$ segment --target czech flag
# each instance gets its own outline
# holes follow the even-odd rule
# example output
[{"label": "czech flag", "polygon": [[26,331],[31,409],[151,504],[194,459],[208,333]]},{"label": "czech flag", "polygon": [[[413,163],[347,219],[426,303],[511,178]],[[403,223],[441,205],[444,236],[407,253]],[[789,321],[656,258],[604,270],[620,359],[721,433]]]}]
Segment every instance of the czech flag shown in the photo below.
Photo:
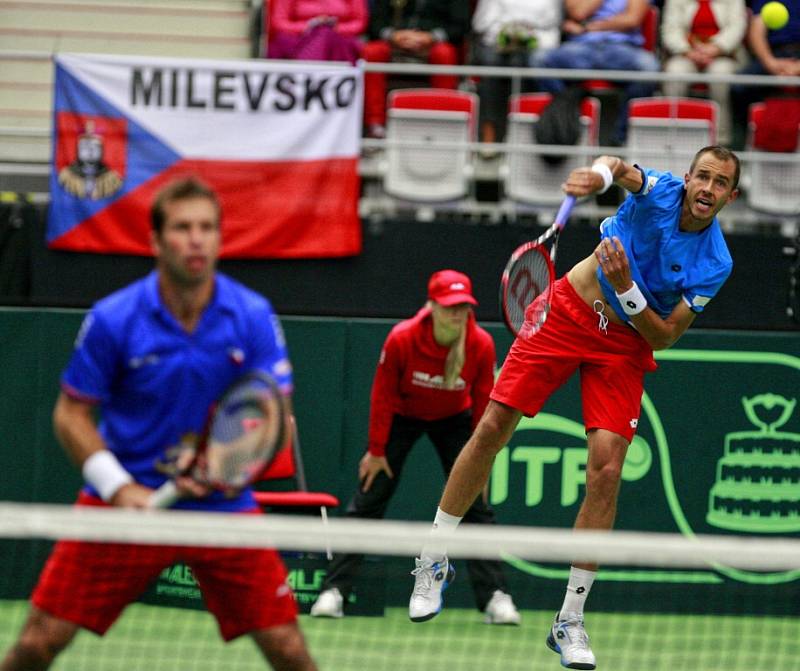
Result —
[{"label": "czech flag", "polygon": [[310,64],[288,61],[221,61],[97,55],[60,55],[55,58],[54,140],[47,239],[50,248],[85,252],[151,255],[149,211],[155,194],[172,179],[195,175],[217,192],[223,207],[223,258],[303,258],[351,256],[361,252],[361,228],[358,216],[360,135],[363,83],[361,69],[337,64]]}]

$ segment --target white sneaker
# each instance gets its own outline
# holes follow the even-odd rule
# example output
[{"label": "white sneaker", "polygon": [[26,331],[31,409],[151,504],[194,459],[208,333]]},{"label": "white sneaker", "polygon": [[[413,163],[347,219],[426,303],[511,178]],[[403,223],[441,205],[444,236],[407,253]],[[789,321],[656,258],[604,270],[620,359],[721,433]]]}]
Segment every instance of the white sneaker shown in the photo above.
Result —
[{"label": "white sneaker", "polygon": [[421,622],[426,621],[434,617],[441,611],[443,602],[442,593],[455,578],[455,570],[446,557],[441,562],[433,562],[430,558],[415,559],[416,567],[411,573],[415,576],[415,583],[409,604],[409,617],[414,622]]},{"label": "white sneaker", "polygon": [[583,617],[575,613],[567,613],[566,619],[560,619],[560,614],[557,614],[546,641],[549,648],[561,655],[561,665],[567,668],[592,670],[596,668],[596,662],[595,657],[589,645],[589,638],[585,631]]},{"label": "white sneaker", "polygon": [[321,592],[310,610],[310,616],[315,617],[342,618],[344,614],[343,611],[343,597],[338,588],[331,588]]},{"label": "white sneaker", "polygon": [[519,625],[521,620],[520,614],[514,604],[510,595],[499,590],[495,590],[484,611],[485,615],[484,622],[488,624],[511,625]]}]

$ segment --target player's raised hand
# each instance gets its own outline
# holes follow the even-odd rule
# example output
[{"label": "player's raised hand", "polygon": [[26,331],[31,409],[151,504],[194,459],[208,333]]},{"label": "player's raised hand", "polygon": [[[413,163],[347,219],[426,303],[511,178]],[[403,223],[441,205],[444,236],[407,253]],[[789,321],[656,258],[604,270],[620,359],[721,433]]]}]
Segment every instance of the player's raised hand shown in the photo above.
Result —
[{"label": "player's raised hand", "polygon": [[376,456],[367,451],[359,463],[359,479],[362,483],[362,492],[367,492],[371,487],[375,479],[380,472],[385,472],[388,477],[393,478],[393,473],[385,456]]},{"label": "player's raised hand", "polygon": [[615,235],[611,238],[605,238],[599,243],[594,252],[606,278],[617,293],[623,293],[632,287],[632,281],[629,263],[623,244]]},{"label": "player's raised hand", "polygon": [[593,170],[588,166],[575,168],[570,172],[564,184],[562,184],[562,189],[566,194],[580,197],[590,195],[603,190],[605,185],[603,178],[600,174]]}]

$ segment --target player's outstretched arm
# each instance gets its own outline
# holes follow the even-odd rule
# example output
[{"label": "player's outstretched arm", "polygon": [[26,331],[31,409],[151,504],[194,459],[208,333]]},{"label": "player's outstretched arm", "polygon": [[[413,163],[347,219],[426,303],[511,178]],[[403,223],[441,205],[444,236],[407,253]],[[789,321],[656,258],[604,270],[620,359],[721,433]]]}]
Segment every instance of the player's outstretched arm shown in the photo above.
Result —
[{"label": "player's outstretched arm", "polygon": [[565,193],[578,197],[605,192],[614,182],[632,193],[638,193],[643,185],[641,172],[636,166],[628,164],[618,157],[610,156],[601,156],[590,166],[581,167],[574,170],[569,174],[566,181],[562,186]]}]

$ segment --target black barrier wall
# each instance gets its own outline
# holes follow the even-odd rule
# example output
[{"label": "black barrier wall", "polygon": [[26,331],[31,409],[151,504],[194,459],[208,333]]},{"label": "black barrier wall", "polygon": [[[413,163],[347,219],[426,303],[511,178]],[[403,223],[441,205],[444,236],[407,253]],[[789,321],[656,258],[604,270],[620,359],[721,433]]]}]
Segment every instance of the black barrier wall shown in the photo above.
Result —
[{"label": "black barrier wall", "polygon": [[[471,275],[479,304],[476,315],[483,321],[500,319],[497,296],[499,277],[513,248],[539,234],[541,227],[510,224],[480,224],[446,220],[427,223],[397,219],[374,225],[364,224],[364,250],[359,256],[341,259],[277,260],[223,260],[222,269],[270,298],[281,315],[402,318],[412,314],[424,300],[427,280],[433,271],[451,266]],[[94,301],[148,272],[153,265],[150,258],[57,252],[44,246],[44,206],[8,207],[0,208],[0,304],[87,307]],[[786,311],[792,257],[785,253],[791,242],[779,236],[727,235],[734,262],[733,274],[703,315],[696,320],[696,328],[798,329],[800,322],[791,320]],[[563,236],[559,251],[559,275],[592,251],[598,240],[597,220],[574,220]],[[2,224],[13,214],[17,225]]]}]

